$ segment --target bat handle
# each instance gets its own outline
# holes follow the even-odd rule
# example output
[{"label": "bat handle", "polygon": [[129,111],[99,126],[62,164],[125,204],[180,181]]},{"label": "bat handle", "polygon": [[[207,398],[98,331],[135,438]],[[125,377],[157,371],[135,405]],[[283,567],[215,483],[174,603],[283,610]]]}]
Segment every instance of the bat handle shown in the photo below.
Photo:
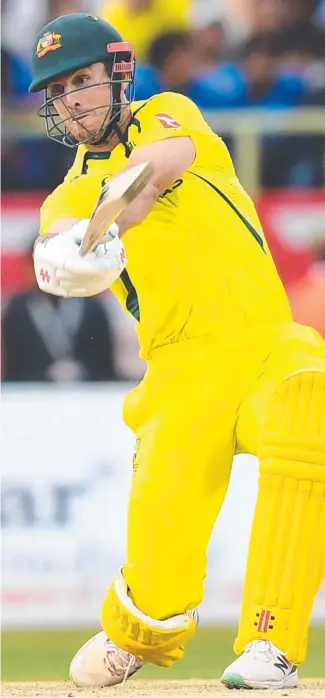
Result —
[{"label": "bat handle", "polygon": [[113,221],[110,225],[107,232],[111,237],[113,239],[119,236],[119,232],[120,232],[118,224],[115,222],[117,221]]},{"label": "bat handle", "polygon": [[96,241],[91,244],[87,239],[86,236],[84,238],[79,249],[79,254],[82,258],[89,252],[93,250],[97,245],[104,241],[107,241],[106,236],[112,240],[119,236],[119,226],[114,220],[109,226],[106,233],[102,238]]},{"label": "bat handle", "polygon": [[84,238],[84,240],[81,243],[79,250],[79,254],[81,257],[85,257],[87,253],[91,251],[92,247],[92,246],[86,243]]}]

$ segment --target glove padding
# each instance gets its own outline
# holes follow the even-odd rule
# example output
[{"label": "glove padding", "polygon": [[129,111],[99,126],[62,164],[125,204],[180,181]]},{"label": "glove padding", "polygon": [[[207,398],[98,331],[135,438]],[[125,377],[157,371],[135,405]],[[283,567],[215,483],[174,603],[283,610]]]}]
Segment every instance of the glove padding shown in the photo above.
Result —
[{"label": "glove padding", "polygon": [[118,237],[100,242],[94,250],[82,258],[79,253],[80,245],[85,234],[89,220],[83,219],[73,226],[70,230],[45,239],[44,242],[37,242],[34,249],[34,266],[36,278],[39,288],[44,292],[63,297],[86,297],[95,295],[104,291],[118,278],[124,269],[127,261],[123,244]]}]

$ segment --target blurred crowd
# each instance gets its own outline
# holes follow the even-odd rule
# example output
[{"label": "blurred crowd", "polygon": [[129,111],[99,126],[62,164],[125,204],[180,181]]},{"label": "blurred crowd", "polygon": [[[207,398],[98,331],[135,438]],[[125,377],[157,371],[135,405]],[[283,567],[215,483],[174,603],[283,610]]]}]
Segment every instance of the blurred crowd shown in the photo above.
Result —
[{"label": "blurred crowd", "polygon": [[[238,110],[262,110],[279,119],[308,107],[324,111],[324,128],[319,133],[286,135],[262,135],[260,142],[260,183],[265,189],[324,187],[325,151],[325,0],[41,0],[2,0],[1,10],[2,18],[1,72],[2,84],[2,191],[7,192],[50,191],[62,180],[74,156],[74,152],[46,138],[36,114],[41,97],[27,93],[31,77],[30,60],[33,41],[40,28],[59,14],[84,11],[100,15],[112,23],[126,39],[134,44],[137,58],[135,94],[137,100],[144,100],[161,91],[171,90],[189,96],[207,114]],[[3,313],[3,379],[8,380],[117,380],[121,378],[139,379],[143,372],[143,362],[135,360],[136,348],[133,326],[121,323],[110,295],[109,302],[100,298],[65,302],[42,295],[35,288],[26,250],[26,289],[6,300]],[[322,297],[325,309],[325,242],[321,240],[309,250],[313,263],[290,288],[290,298],[294,311],[302,322],[310,322],[325,335],[325,313],[313,299]],[[229,147],[236,162],[231,133],[220,132]],[[51,327],[55,327],[56,342],[49,340]],[[24,361],[19,349],[25,344]]]},{"label": "blurred crowd", "polygon": [[[126,40],[133,42],[137,57],[135,92],[137,100],[146,99],[160,91],[172,90],[187,95],[203,110],[219,111],[245,109],[290,110],[309,106],[325,108],[325,0],[170,0],[112,0],[104,2],[88,0],[29,0],[22,4],[19,0],[2,0],[2,93],[4,120],[3,124],[2,181],[4,190],[52,188],[61,181],[74,154],[39,135],[17,134],[10,136],[13,114],[36,113],[40,97],[27,94],[30,77],[30,58],[33,39],[41,26],[59,14],[80,11],[96,12],[116,26]],[[325,144],[324,132],[310,136],[263,136],[261,152],[261,179],[264,187],[317,186],[323,184]],[[231,135],[224,133],[225,140],[232,149]]]}]

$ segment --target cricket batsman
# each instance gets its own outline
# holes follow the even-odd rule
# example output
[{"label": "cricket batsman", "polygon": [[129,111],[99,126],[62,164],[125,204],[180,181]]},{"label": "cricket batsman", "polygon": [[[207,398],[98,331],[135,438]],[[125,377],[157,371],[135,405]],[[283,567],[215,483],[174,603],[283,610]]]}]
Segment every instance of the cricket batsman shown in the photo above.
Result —
[{"label": "cricket batsman", "polygon": [[[98,18],[80,13],[57,17],[38,34],[34,47],[31,92],[46,91],[41,111],[49,137],[77,150],[75,160],[64,180],[45,201],[41,209],[40,234],[35,243],[34,262],[38,286],[45,292],[64,297],[91,296],[110,288],[126,311],[136,318],[141,355],[148,362],[144,380],[125,398],[124,419],[137,439],[128,513],[127,561],[108,588],[101,612],[102,631],[87,642],[72,660],[70,674],[77,686],[117,685],[147,662],[167,667],[183,657],[185,643],[195,634],[196,620],[194,610],[202,601],[208,540],[226,494],[234,454],[256,454],[259,461],[259,488],[250,541],[241,615],[234,647],[237,658],[224,672],[222,682],[231,688],[282,688],[298,685],[297,668],[305,659],[312,604],[325,572],[325,344],[313,329],[295,324],[254,206],[238,180],[229,154],[222,140],[209,127],[195,105],[181,94],[161,93],[144,102],[133,102],[135,59],[133,49],[111,25]],[[125,170],[148,160],[155,174],[141,193],[119,214],[95,249],[82,258],[79,249],[103,185]]]}]

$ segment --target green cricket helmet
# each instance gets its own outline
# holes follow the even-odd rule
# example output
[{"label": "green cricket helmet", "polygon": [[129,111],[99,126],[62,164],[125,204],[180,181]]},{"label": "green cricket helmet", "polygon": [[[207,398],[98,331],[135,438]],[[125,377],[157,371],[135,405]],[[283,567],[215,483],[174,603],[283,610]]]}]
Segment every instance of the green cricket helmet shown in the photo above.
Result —
[{"label": "green cricket helmet", "polygon": [[[70,147],[75,147],[82,143],[99,145],[105,142],[113,130],[123,140],[119,124],[122,113],[134,99],[134,85],[135,59],[133,47],[129,42],[125,42],[115,28],[104,20],[86,13],[74,13],[58,17],[45,26],[37,35],[33,49],[32,64],[33,79],[29,88],[31,94],[45,89],[45,100],[37,113],[45,119],[47,135],[52,139]],[[65,107],[69,115],[63,120],[59,115],[55,105],[58,99],[62,100],[62,95],[51,97],[47,88],[48,84],[58,78],[98,62],[104,63],[107,71],[107,80],[70,90],[68,94],[105,84],[111,86],[111,98],[109,104],[99,105],[82,113],[83,116],[97,109],[106,109],[102,122],[96,133],[91,132],[83,141],[77,141],[69,131],[69,124],[74,116],[65,103]],[[122,92],[126,93],[122,100]]]}]

